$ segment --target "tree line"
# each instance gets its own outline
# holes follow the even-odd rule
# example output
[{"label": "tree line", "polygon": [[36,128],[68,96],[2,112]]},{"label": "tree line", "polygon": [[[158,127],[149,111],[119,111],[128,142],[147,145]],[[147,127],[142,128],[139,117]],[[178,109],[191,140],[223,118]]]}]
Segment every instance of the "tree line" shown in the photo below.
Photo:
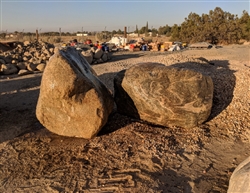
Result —
[{"label": "tree line", "polygon": [[[210,10],[208,14],[199,15],[195,13],[191,12],[184,20],[184,22],[179,25],[175,24],[172,26],[167,25],[161,26],[157,29],[153,28],[149,29],[148,26],[148,22],[139,30],[136,24],[136,29],[133,33],[144,34],[148,37],[148,32],[152,32],[152,36],[162,35],[164,36],[171,37],[170,41],[178,41],[190,43],[199,42],[205,41],[213,44],[222,43],[227,44],[238,43],[242,39],[250,41],[250,17],[247,11],[244,10],[241,16],[236,15],[222,10],[220,7],[216,7],[214,10]],[[124,33],[120,30],[119,30],[120,34]]]},{"label": "tree line", "polygon": [[171,28],[171,35],[172,39],[188,42],[193,43],[191,42],[207,41],[214,44],[219,43],[227,43],[229,44],[234,43],[238,43],[240,39],[250,40],[250,18],[249,14],[245,11],[243,11],[241,18],[236,15],[223,11],[221,8],[217,7],[213,10],[210,10],[208,14],[202,14],[201,16],[195,13],[190,13],[183,23],[179,26],[175,25]]},{"label": "tree line", "polygon": [[[157,29],[153,28],[149,29],[148,26],[148,22],[139,30],[137,24],[134,33],[141,34],[145,34],[145,36],[148,36],[148,32],[151,32],[153,36],[161,35],[171,37],[170,41],[178,41],[190,43],[199,42],[203,42],[205,41],[213,44],[222,43],[227,44],[238,43],[242,39],[250,41],[250,17],[247,11],[244,10],[241,16],[236,15],[222,10],[220,7],[216,7],[214,10],[210,10],[208,14],[199,15],[195,13],[191,12],[184,20],[184,22],[179,25],[175,24],[172,26],[167,25],[161,26]],[[122,34],[124,33],[120,29],[117,31],[113,31],[113,33]]]},{"label": "tree line", "polygon": [[158,30],[154,29],[148,29],[148,24],[139,30],[136,28],[135,33],[143,34],[151,31],[153,36],[156,34],[160,35],[164,35],[168,37],[171,37],[171,41],[180,41],[189,43],[200,42],[206,41],[214,44],[221,43],[228,43],[226,44],[238,43],[242,39],[249,41],[250,39],[250,17],[247,11],[244,10],[241,17],[222,10],[220,7],[216,7],[214,10],[210,10],[208,14],[204,14],[200,15],[191,12],[181,25],[174,24],[173,26],[166,25],[164,26],[160,26]]}]

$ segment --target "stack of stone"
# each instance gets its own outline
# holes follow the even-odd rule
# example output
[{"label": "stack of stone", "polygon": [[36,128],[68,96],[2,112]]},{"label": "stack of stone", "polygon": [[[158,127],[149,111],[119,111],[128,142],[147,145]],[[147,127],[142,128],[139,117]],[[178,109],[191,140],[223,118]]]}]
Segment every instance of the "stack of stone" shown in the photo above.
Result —
[{"label": "stack of stone", "polygon": [[43,71],[49,59],[54,53],[54,45],[44,42],[40,41],[32,42],[27,41],[23,42],[17,42],[15,47],[13,50],[2,52],[0,55],[0,73],[5,75],[14,74],[24,75],[25,74],[33,73],[36,71]]},{"label": "stack of stone", "polygon": [[102,51],[104,50],[100,47],[96,48],[98,47],[91,47],[91,49],[86,51],[82,51],[81,53],[85,58],[88,62],[90,64],[95,64],[107,62],[110,58],[109,52],[107,51]]}]

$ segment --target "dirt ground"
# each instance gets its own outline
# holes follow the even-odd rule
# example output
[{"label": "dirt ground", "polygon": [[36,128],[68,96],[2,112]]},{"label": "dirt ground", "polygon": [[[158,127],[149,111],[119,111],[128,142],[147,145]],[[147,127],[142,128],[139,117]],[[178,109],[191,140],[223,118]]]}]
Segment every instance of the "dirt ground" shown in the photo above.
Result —
[{"label": "dirt ground", "polygon": [[[211,76],[214,82],[214,96],[212,112],[209,120],[200,126],[192,129],[186,129],[175,127],[168,128],[148,124],[119,114],[114,111],[109,120],[98,136],[90,140],[59,136],[50,132],[40,124],[36,117],[35,113],[42,73],[38,73],[19,77],[15,75],[8,76],[2,75],[0,79],[0,192],[55,192],[110,193],[114,192],[125,193],[183,193],[226,193],[230,177],[236,166],[250,155],[250,120],[249,116],[250,96],[250,46],[230,45],[218,49],[204,50],[188,50],[173,54],[157,52],[118,52],[113,54],[112,58],[109,62],[92,66],[102,80],[113,92],[113,76],[120,70],[139,62],[159,62],[177,67],[194,69]],[[194,62],[197,57],[197,61],[208,60],[213,64]],[[188,62],[191,56],[193,62]]]}]

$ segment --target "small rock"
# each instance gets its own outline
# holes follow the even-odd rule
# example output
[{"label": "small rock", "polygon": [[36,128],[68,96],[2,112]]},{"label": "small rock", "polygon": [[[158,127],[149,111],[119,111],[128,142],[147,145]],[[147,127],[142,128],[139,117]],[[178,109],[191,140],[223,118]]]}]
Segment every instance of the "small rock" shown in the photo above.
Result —
[{"label": "small rock", "polygon": [[31,44],[30,41],[24,41],[23,44],[25,46],[29,46]]},{"label": "small rock", "polygon": [[26,70],[23,69],[19,71],[18,74],[20,76],[30,74],[34,73],[33,72]]},{"label": "small rock", "polygon": [[37,65],[39,64],[29,63],[27,67],[28,70],[31,71],[35,71],[37,69]]},{"label": "small rock", "polygon": [[37,65],[36,69],[42,72],[43,72],[46,66],[46,64],[42,63],[41,63]]},{"label": "small rock", "polygon": [[13,64],[2,64],[1,67],[0,71],[4,74],[6,75],[13,74],[17,73],[18,71],[17,67]]},{"label": "small rock", "polygon": [[17,63],[17,66],[19,70],[26,70],[27,69],[25,63],[24,62],[21,62]]}]

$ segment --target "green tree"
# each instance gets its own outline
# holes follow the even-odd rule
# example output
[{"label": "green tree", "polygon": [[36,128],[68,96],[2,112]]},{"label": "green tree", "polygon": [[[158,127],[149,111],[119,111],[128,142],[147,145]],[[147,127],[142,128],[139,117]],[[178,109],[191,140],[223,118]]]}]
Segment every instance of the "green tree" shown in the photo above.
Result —
[{"label": "green tree", "polygon": [[6,37],[6,33],[0,33],[0,38],[3,39]]},{"label": "green tree", "polygon": [[117,34],[117,32],[118,31],[114,30],[112,31],[112,35]]},{"label": "green tree", "polygon": [[171,29],[171,41],[180,41],[181,40],[180,37],[180,28],[181,30],[180,26],[179,26],[176,24],[174,24]]},{"label": "green tree", "polygon": [[[244,18],[241,22],[236,15],[223,11],[221,8],[217,7],[213,10],[210,10],[208,14],[203,14],[200,16],[197,14],[191,12],[185,20],[181,25],[180,34],[179,32],[179,37],[182,41],[189,42],[208,41],[212,43],[219,43],[217,42],[226,43],[236,43],[240,40],[243,29],[246,23],[246,18],[249,18],[245,12]],[[173,32],[171,32],[171,33],[173,37]]]},{"label": "green tree", "polygon": [[119,29],[117,32],[117,34],[123,34],[123,32]]},{"label": "green tree", "polygon": [[152,32],[152,37],[156,37],[158,33],[158,30],[154,28],[150,31]]},{"label": "green tree", "polygon": [[247,11],[244,10],[241,17],[239,18],[238,23],[240,27],[242,35],[242,38],[248,40],[249,42],[250,38],[250,17]]},{"label": "green tree", "polygon": [[160,26],[158,30],[158,33],[161,35],[165,35],[169,37],[171,34],[171,27],[167,25],[165,26]]},{"label": "green tree", "polygon": [[146,32],[146,26],[144,26],[139,30],[139,34],[145,34]]}]

